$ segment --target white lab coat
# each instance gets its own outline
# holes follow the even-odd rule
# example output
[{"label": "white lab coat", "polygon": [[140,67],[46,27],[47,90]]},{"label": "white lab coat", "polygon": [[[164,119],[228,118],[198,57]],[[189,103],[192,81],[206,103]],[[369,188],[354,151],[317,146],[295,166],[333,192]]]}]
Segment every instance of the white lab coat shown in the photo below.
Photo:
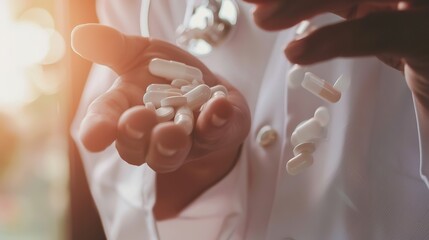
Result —
[{"label": "white lab coat", "polygon": [[[350,75],[353,83],[337,104],[330,104],[315,97],[303,89],[288,89],[287,84],[287,73],[291,66],[282,53],[283,46],[295,36],[294,29],[273,33],[264,32],[253,25],[249,4],[239,3],[241,12],[237,27],[232,37],[210,54],[200,58],[208,67],[232,83],[245,95],[252,113],[252,127],[236,166],[224,179],[200,196],[175,219],[157,222],[153,218],[151,211],[154,201],[155,175],[151,169],[145,165],[138,167],[130,166],[121,160],[113,146],[101,153],[88,153],[76,137],[80,122],[90,101],[109,88],[116,76],[105,67],[94,66],[84,93],[80,108],[73,127],[73,133],[80,148],[91,190],[100,213],[104,228],[109,239],[157,239],[159,233],[162,239],[232,239],[357,240],[396,239],[429,240],[429,191],[427,186],[429,137],[428,121],[417,124],[413,101],[402,74],[384,65],[374,58],[339,59],[311,66],[311,71],[324,78],[332,81],[342,74]],[[332,117],[326,140],[321,143],[314,154],[315,164],[298,176],[289,176],[285,170],[286,162],[293,156],[290,135],[298,123],[312,116],[318,106],[325,106],[331,111]],[[119,1],[98,0],[98,12],[101,22],[129,34],[140,35],[140,0]],[[174,30],[182,20],[185,0],[156,0],[150,21],[159,25],[151,30],[151,35],[174,43]],[[263,148],[256,140],[256,136],[263,125],[270,125],[278,134],[278,139],[271,145]],[[312,20],[312,24],[320,26],[339,19],[333,16],[321,16]]]}]

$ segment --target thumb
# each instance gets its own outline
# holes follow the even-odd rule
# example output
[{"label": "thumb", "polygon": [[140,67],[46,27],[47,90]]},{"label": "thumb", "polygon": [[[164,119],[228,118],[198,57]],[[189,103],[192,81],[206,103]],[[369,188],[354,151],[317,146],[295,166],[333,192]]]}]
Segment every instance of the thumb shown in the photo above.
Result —
[{"label": "thumb", "polygon": [[118,31],[110,27],[98,24],[83,24],[74,28],[71,35],[71,42],[73,50],[82,57],[95,63],[108,66],[120,75],[125,72],[133,68],[137,62],[136,59],[145,49],[149,44],[149,39],[137,36],[131,36],[125,35]]}]

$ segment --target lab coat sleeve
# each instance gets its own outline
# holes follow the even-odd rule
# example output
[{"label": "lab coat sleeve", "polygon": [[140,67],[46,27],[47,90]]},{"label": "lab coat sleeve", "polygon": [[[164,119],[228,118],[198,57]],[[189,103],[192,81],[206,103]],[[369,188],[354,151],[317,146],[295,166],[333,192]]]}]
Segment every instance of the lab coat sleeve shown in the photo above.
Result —
[{"label": "lab coat sleeve", "polygon": [[245,152],[243,151],[240,158],[237,163],[228,175],[215,185],[209,189],[199,197],[185,209],[175,218],[157,222],[160,239],[166,240],[187,239],[221,240],[226,239],[231,240],[244,238],[244,222],[246,218],[246,212],[247,204],[246,200],[247,190],[247,173],[246,175],[247,160]]},{"label": "lab coat sleeve", "polygon": [[422,108],[420,108],[418,104],[414,98],[414,103],[416,111],[416,115],[418,128],[419,137],[420,151],[420,173],[423,180],[428,188],[429,188],[429,111],[424,112]]}]

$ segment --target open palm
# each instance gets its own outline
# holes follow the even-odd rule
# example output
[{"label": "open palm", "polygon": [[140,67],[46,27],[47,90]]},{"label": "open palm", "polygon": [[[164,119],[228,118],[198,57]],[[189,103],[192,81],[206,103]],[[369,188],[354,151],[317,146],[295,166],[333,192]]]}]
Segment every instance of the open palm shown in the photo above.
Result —
[{"label": "open palm", "polygon": [[[96,24],[86,24],[74,29],[72,37],[73,49],[83,57],[93,62],[108,66],[120,75],[110,89],[92,102],[88,109],[80,129],[80,139],[88,150],[97,152],[103,150],[114,142],[122,159],[131,164],[138,165],[146,163],[159,174],[157,178],[157,202],[154,213],[161,219],[176,214],[199,194],[224,176],[234,165],[238,156],[240,147],[250,129],[250,115],[246,101],[236,89],[215,75],[201,62],[190,54],[175,46],[162,41],[136,36],[127,36],[109,27]],[[158,123],[155,112],[144,107],[142,99],[148,84],[168,82],[164,79],[151,75],[148,70],[148,65],[152,58],[159,58],[177,61],[202,69],[205,83],[210,86],[221,84],[228,88],[228,96],[211,99],[201,112],[195,112],[195,126],[193,134],[189,136],[184,128],[171,122]]]}]

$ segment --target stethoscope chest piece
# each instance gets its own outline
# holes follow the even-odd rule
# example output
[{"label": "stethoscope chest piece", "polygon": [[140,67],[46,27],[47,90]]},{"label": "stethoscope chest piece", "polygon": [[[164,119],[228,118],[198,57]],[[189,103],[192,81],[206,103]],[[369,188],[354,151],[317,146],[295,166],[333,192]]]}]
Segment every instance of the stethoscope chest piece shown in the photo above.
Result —
[{"label": "stethoscope chest piece", "polygon": [[233,31],[238,19],[239,11],[237,4],[234,0],[207,0],[195,7],[194,4],[188,6],[189,10],[185,14],[184,23],[177,28],[177,44],[181,47],[195,55],[205,55],[210,53],[215,48],[222,44],[231,34]]}]

